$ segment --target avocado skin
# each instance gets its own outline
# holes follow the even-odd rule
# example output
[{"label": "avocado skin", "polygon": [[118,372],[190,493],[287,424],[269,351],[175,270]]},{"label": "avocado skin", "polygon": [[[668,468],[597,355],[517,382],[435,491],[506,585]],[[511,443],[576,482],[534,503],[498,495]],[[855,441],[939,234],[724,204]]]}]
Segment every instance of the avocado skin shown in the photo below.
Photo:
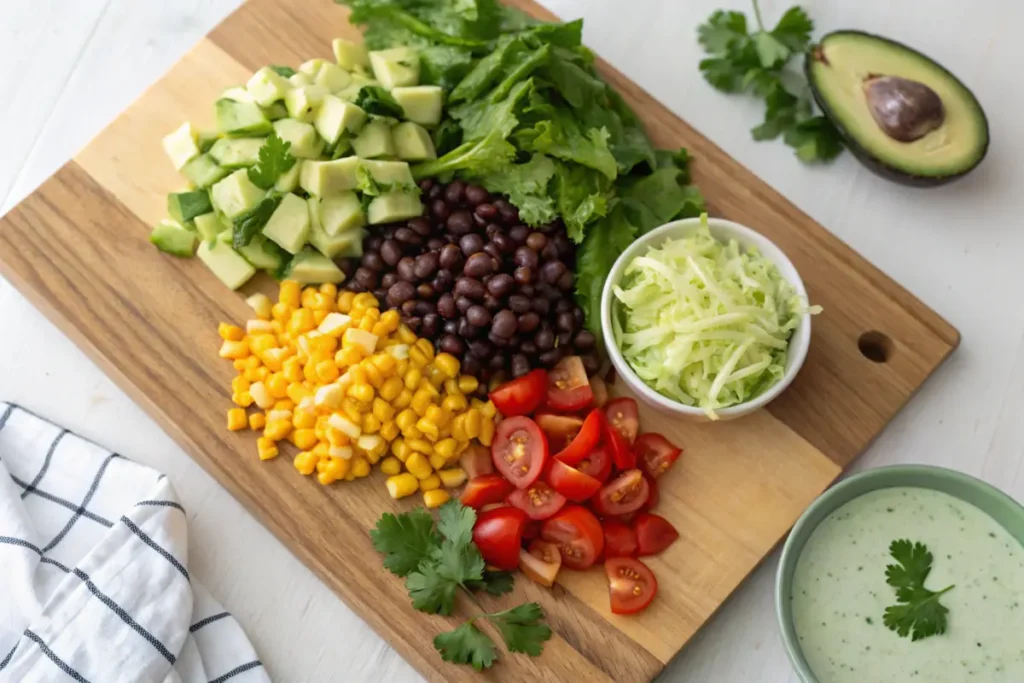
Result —
[{"label": "avocado skin", "polygon": [[[933,63],[951,79],[962,84],[960,80],[939,63],[920,52],[904,44],[879,35],[857,30],[841,30],[831,32],[822,37],[817,45],[812,46],[806,55],[804,69],[814,100],[825,115],[835,126],[841,135],[848,150],[866,167],[879,176],[902,185],[923,188],[942,186],[960,178],[974,170],[986,157],[990,141],[988,118],[980,104],[978,108],[985,131],[985,144],[974,163],[958,173],[939,176],[913,174],[893,168],[875,157],[861,146],[856,138],[847,131],[833,111],[827,99],[819,91],[812,70],[812,65],[815,59],[815,49],[834,35],[849,35],[862,37],[870,40],[883,41],[915,54]],[[964,85],[966,91],[973,93]]]}]

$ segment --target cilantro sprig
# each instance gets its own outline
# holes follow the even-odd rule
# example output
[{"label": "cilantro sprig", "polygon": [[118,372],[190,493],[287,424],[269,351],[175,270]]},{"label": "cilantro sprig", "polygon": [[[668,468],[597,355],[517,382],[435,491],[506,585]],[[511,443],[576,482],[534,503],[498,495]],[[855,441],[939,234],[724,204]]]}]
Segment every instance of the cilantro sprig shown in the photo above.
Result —
[{"label": "cilantro sprig", "polygon": [[807,163],[833,160],[843,149],[840,134],[826,117],[814,114],[809,87],[802,75],[786,68],[792,58],[805,53],[809,49],[813,22],[800,6],[791,7],[770,31],[766,29],[757,0],[753,0],[756,30],[749,32],[746,15],[736,11],[715,11],[698,30],[698,40],[709,56],[698,65],[703,76],[713,87],[728,93],[752,92],[766,101],[765,121],[751,130],[754,140],[776,139],[781,135],[786,144],[793,147],[798,158]]},{"label": "cilantro sprig", "polygon": [[537,603],[526,603],[507,610],[489,613],[483,610],[473,592],[482,590],[496,597],[512,590],[513,581],[511,573],[488,571],[479,550],[471,539],[476,517],[475,510],[452,500],[439,509],[436,524],[429,512],[422,508],[398,515],[384,513],[370,534],[375,549],[384,555],[384,566],[395,575],[404,578],[414,609],[432,614],[452,615],[456,597],[461,591],[480,611],[453,630],[437,635],[432,642],[444,661],[471,665],[478,671],[491,667],[499,656],[494,641],[475,624],[483,618],[499,630],[507,650],[537,656],[542,652],[544,642],[551,638],[552,630],[543,622],[544,612]]},{"label": "cilantro sprig", "polygon": [[892,541],[889,551],[898,564],[888,565],[886,571],[887,583],[896,589],[896,597],[899,604],[887,607],[883,617],[884,624],[902,637],[910,636],[913,642],[946,632],[948,609],[937,599],[955,586],[951,585],[939,591],[931,591],[923,586],[931,570],[933,557],[924,544],[903,539]]},{"label": "cilantro sprig", "polygon": [[296,158],[290,154],[291,143],[280,138],[276,133],[272,133],[266,140],[259,150],[257,163],[248,169],[247,173],[250,181],[262,189],[270,189],[276,183],[280,176],[289,171],[296,162]]}]

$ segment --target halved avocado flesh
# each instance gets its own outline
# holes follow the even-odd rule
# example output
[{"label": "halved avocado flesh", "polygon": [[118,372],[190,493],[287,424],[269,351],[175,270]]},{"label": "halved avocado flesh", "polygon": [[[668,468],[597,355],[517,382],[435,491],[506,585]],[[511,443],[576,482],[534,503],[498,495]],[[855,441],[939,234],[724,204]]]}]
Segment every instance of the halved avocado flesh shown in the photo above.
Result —
[{"label": "halved avocado flesh", "polygon": [[985,156],[989,142],[988,121],[977,99],[957,78],[937,63],[913,49],[882,37],[855,31],[838,31],[825,36],[807,57],[806,72],[816,101],[844,136],[851,151],[867,166],[885,177],[908,184],[922,186],[939,185],[964,175],[978,165]]}]

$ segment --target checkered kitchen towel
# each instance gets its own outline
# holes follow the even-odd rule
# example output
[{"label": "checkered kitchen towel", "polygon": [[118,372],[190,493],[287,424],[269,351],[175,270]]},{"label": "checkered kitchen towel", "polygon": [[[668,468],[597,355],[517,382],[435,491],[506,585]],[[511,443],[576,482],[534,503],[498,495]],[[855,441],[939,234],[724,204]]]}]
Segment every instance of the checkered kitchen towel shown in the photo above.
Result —
[{"label": "checkered kitchen towel", "polygon": [[162,474],[108,452],[17,407],[0,402],[0,683],[88,681],[92,683],[205,682],[257,683],[270,680],[240,626],[188,574],[186,517],[172,486]]}]

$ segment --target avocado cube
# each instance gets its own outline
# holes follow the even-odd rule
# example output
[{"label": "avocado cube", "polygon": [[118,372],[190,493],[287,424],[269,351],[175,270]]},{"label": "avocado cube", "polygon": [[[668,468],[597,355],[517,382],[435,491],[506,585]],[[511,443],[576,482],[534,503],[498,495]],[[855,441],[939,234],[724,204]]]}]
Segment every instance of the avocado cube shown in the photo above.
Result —
[{"label": "avocado cube", "polygon": [[305,161],[300,173],[299,184],[307,193],[321,197],[336,196],[344,191],[356,189],[358,183],[357,172],[360,160],[356,157],[348,157],[331,161]]},{"label": "avocado cube", "polygon": [[335,58],[338,65],[346,70],[351,71],[357,67],[369,67],[370,64],[367,50],[364,44],[338,38],[333,40],[332,47]]},{"label": "avocado cube", "polygon": [[321,86],[311,84],[293,88],[285,96],[285,103],[289,116],[303,122],[309,122],[313,120],[317,109],[328,92]]},{"label": "avocado cube", "polygon": [[251,264],[228,244],[218,240],[211,242],[201,242],[196,254],[211,271],[224,285],[233,290],[238,289],[254,275],[256,270]]},{"label": "avocado cube", "polygon": [[298,253],[307,241],[309,233],[310,221],[308,206],[306,201],[294,194],[285,194],[263,229],[263,235],[277,244],[285,250],[292,254]]},{"label": "avocado cube", "polygon": [[363,227],[366,223],[359,197],[352,190],[333,197],[323,198],[320,204],[320,224],[325,233],[332,237],[342,233]]},{"label": "avocado cube", "polygon": [[196,187],[202,189],[209,187],[229,174],[229,170],[219,166],[210,154],[201,154],[190,161],[181,169],[181,173]]},{"label": "avocado cube", "polygon": [[286,79],[268,67],[262,67],[251,77],[246,86],[248,92],[261,107],[268,107],[273,103],[282,99],[293,86]]},{"label": "avocado cube", "polygon": [[224,225],[214,211],[194,217],[193,223],[200,238],[207,241],[215,240],[220,233],[224,231]]},{"label": "avocado cube", "polygon": [[394,88],[391,93],[404,110],[406,120],[425,126],[433,126],[440,123],[442,113],[443,95],[443,90],[437,86],[423,85],[425,86],[399,87]]},{"label": "avocado cube", "polygon": [[327,234],[320,222],[321,208],[321,200],[316,197],[309,197],[307,201],[310,219],[309,243],[323,254],[329,258],[335,258],[351,252],[355,249],[354,245],[358,244],[360,248],[363,237],[363,230],[357,230],[341,232],[333,236]]},{"label": "avocado cube", "polygon": [[215,105],[217,126],[219,131],[228,136],[239,137],[267,135],[272,131],[272,125],[258,105],[254,102],[249,103],[224,98],[217,100]]},{"label": "avocado cube", "polygon": [[233,220],[240,215],[253,208],[266,196],[265,191],[254,184],[250,181],[246,170],[238,170],[214,185],[211,190],[211,197],[214,208],[227,218]]},{"label": "avocado cube", "polygon": [[293,87],[299,87],[313,84],[312,78],[306,74],[301,72],[297,72],[289,76],[287,80],[291,83]]},{"label": "avocado cube", "polygon": [[300,65],[298,69],[298,72],[306,75],[315,82],[316,77],[323,65],[327,63],[326,60],[319,58],[315,58],[307,61]]},{"label": "avocado cube", "polygon": [[197,136],[197,143],[201,153],[208,153],[212,147],[221,137],[220,133],[213,131],[200,131]]},{"label": "avocado cube", "polygon": [[182,258],[189,258],[193,256],[196,248],[196,236],[174,221],[164,220],[154,227],[149,238],[151,243],[161,251]]},{"label": "avocado cube", "polygon": [[303,160],[297,159],[290,169],[281,175],[274,184],[274,189],[279,192],[294,192],[299,186],[299,179]]},{"label": "avocado cube", "polygon": [[283,119],[288,117],[288,111],[283,101],[277,101],[266,107],[262,107],[262,110],[268,119],[272,121]]},{"label": "avocado cube", "polygon": [[353,148],[359,157],[368,159],[376,157],[395,156],[396,150],[391,131],[391,126],[384,121],[378,119],[371,121],[364,126],[359,134],[352,141]]},{"label": "avocado cube", "polygon": [[286,279],[294,280],[302,284],[339,283],[343,281],[345,276],[338,266],[328,257],[311,249],[307,248],[295,256],[290,263],[286,273]]},{"label": "avocado cube", "polygon": [[418,85],[420,71],[420,61],[418,53],[411,47],[404,46],[385,50],[369,52],[369,57],[375,78],[388,90],[397,87]]},{"label": "avocado cube", "polygon": [[352,150],[352,142],[347,134],[343,134],[333,146],[324,150],[324,154],[330,157],[331,160],[336,160],[349,155]]},{"label": "avocado cube", "polygon": [[314,83],[323,87],[331,93],[338,91],[348,86],[351,80],[350,74],[342,68],[329,62],[322,65],[314,80]]},{"label": "avocado cube", "polygon": [[311,159],[318,159],[323,151],[323,141],[318,138],[316,130],[312,124],[289,118],[284,118],[273,123],[274,132],[284,141],[291,143],[289,153],[296,158]]},{"label": "avocado cube", "polygon": [[212,211],[212,206],[208,194],[204,189],[185,192],[168,194],[168,212],[178,223],[185,223],[202,214]]},{"label": "avocado cube", "polygon": [[255,98],[251,95],[245,87],[237,86],[226,89],[222,92],[219,99],[227,99],[239,102],[252,104],[256,102]]},{"label": "avocado cube", "polygon": [[423,127],[416,123],[407,121],[394,126],[391,131],[397,155],[401,159],[407,161],[420,161],[436,159],[436,151],[430,135]]},{"label": "avocado cube", "polygon": [[392,185],[414,187],[415,183],[408,163],[403,161],[361,160],[359,165],[378,183],[384,185]]},{"label": "avocado cube", "polygon": [[418,195],[400,190],[393,190],[373,199],[370,203],[367,211],[369,224],[381,224],[410,219],[422,215],[424,208]]},{"label": "avocado cube", "polygon": [[255,165],[259,159],[259,152],[265,142],[265,138],[258,137],[256,138],[222,138],[215,143],[209,153],[223,168],[233,169],[243,168]]},{"label": "avocado cube", "polygon": [[197,143],[197,137],[190,123],[186,122],[173,132],[163,138],[163,146],[175,169],[180,171],[189,161],[198,156],[201,152]]},{"label": "avocado cube", "polygon": [[285,254],[277,244],[257,234],[253,236],[249,244],[237,250],[253,267],[274,271],[280,268],[286,258]]},{"label": "avocado cube", "polygon": [[356,105],[331,95],[327,95],[323,99],[314,121],[314,125],[318,133],[330,144],[334,144],[344,132],[357,133],[366,121],[366,113]]}]

